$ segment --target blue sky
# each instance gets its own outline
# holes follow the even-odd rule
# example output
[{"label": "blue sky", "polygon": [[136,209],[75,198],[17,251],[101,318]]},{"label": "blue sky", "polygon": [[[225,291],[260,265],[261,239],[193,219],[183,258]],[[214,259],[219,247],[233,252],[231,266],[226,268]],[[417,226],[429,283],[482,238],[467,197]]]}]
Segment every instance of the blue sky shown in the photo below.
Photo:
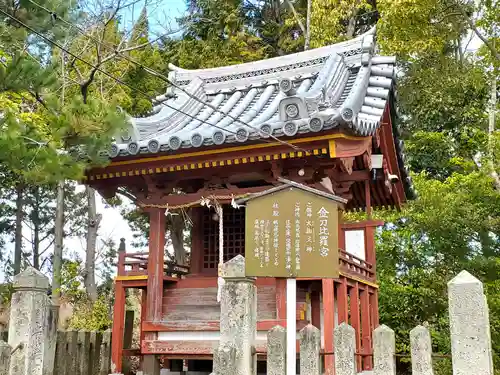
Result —
[{"label": "blue sky", "polygon": [[[182,16],[186,10],[186,0],[149,0],[148,3],[155,3],[147,5],[150,27],[150,33],[154,35],[159,35],[171,30],[175,30],[179,28],[175,20]],[[129,29],[138,18],[143,7],[146,1],[141,1],[125,10],[122,15],[122,22],[125,29]]]}]

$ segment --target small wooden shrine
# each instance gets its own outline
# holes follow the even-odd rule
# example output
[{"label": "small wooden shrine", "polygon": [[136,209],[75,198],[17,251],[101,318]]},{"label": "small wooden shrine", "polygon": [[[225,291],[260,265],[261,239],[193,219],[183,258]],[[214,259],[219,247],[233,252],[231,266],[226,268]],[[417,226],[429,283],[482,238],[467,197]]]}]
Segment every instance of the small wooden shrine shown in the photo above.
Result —
[{"label": "small wooden shrine", "polygon": [[[139,205],[150,218],[149,252],[120,252],[114,310],[112,359],[116,372],[121,372],[123,356],[140,355],[146,364],[153,355],[162,356],[164,366],[175,370],[179,360],[184,360],[190,371],[210,372],[212,349],[218,339],[220,307],[217,301],[220,231],[219,220],[223,222],[223,261],[245,254],[245,207],[237,207],[237,201],[282,185],[284,179],[343,198],[345,211],[366,210],[369,216],[373,207],[398,208],[413,195],[410,178],[404,166],[402,143],[398,138],[394,99],[395,57],[376,56],[375,29],[352,40],[295,54],[234,66],[188,71],[172,65],[169,77],[173,84],[148,117],[130,119],[129,131],[119,136],[109,150],[110,164],[105,168],[89,171],[86,182],[109,198],[122,189],[135,196]],[[321,330],[325,370],[333,371],[333,329],[342,322],[349,322],[356,330],[358,369],[372,369],[372,331],[378,324],[378,289],[376,273],[375,229],[384,223],[373,221],[347,223],[340,218],[338,224],[338,263],[330,266],[338,269],[338,278],[297,278],[296,330],[310,322]],[[286,325],[286,279],[261,277],[257,279],[258,297],[258,359],[265,362],[267,330],[278,324]],[[184,209],[192,221],[190,255],[186,265],[171,263],[165,258],[166,215],[176,209]],[[142,289],[142,307],[140,349],[124,349],[123,338],[126,288]]]}]

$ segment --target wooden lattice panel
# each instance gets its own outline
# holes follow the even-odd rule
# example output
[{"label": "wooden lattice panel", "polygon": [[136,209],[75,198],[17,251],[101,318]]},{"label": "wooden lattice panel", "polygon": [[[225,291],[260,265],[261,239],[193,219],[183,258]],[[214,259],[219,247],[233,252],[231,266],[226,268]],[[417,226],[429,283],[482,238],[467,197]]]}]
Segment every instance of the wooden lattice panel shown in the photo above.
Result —
[{"label": "wooden lattice panel", "polygon": [[[228,205],[224,205],[223,210],[224,259],[224,263],[239,254],[244,255],[245,243],[245,208],[234,209]],[[217,270],[219,259],[219,222],[214,219],[214,210],[205,209],[203,215],[203,268],[205,271],[210,270]]]}]

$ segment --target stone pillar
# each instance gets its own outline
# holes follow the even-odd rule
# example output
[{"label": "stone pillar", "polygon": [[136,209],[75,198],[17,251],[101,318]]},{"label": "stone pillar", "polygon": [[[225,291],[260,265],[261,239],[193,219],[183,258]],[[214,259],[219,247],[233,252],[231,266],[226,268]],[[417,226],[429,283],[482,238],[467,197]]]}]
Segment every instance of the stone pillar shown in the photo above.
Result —
[{"label": "stone pillar", "polygon": [[334,335],[335,344],[334,342],[335,360],[335,375],[356,375],[357,371],[356,366],[356,360],[355,356],[356,350],[356,330],[345,322],[335,328]]},{"label": "stone pillar", "polygon": [[411,354],[412,368],[412,375],[433,375],[432,356],[432,349],[431,338],[428,328],[421,326],[416,326],[410,333]]},{"label": "stone pillar", "polygon": [[300,331],[300,374],[317,375],[321,374],[320,356],[321,344],[321,333],[317,328],[310,324],[309,324]]},{"label": "stone pillar", "polygon": [[234,343],[226,342],[219,347],[218,353],[219,369],[217,375],[246,375],[251,373],[249,372],[242,372],[244,371],[240,365],[238,356],[239,358],[242,353],[238,353],[238,349],[234,345]]},{"label": "stone pillar", "polygon": [[374,343],[373,348],[374,360],[374,375],[396,375],[395,345],[395,336],[394,331],[385,325],[382,325],[375,329],[373,337]]},{"label": "stone pillar", "polygon": [[0,375],[8,375],[9,371],[9,367],[11,354],[11,348],[7,343],[2,340],[1,342],[0,340]]},{"label": "stone pillar", "polygon": [[250,375],[256,373],[256,357],[253,353],[255,342],[257,327],[257,300],[255,282],[255,278],[249,278],[245,277],[245,260],[243,256],[239,255],[222,265],[221,271],[225,282],[222,288],[221,299],[220,332],[220,343],[219,356],[223,347],[227,347],[228,343],[232,344],[238,354],[235,359],[236,361],[236,374]]},{"label": "stone pillar", "polygon": [[34,268],[30,267],[14,277],[13,287],[15,292],[12,298],[9,325],[9,344],[13,349],[10,365],[10,375],[44,375],[53,373],[54,358],[49,358],[49,354],[55,347],[53,341],[57,338],[50,333],[55,331],[52,313],[52,303],[47,294],[49,287],[49,279]]},{"label": "stone pillar", "polygon": [[282,375],[286,373],[286,329],[280,326],[276,326],[268,331],[267,338],[267,375]]},{"label": "stone pillar", "polygon": [[220,368],[219,353],[219,349],[218,347],[214,347],[213,350],[213,360],[212,373],[209,375],[219,375],[220,373]]},{"label": "stone pillar", "polygon": [[45,365],[44,375],[52,375],[54,372],[55,364],[55,360],[57,341],[57,334],[59,311],[59,305],[54,305],[52,299],[49,299],[49,304],[47,308],[47,313],[46,340],[45,357],[44,361]]},{"label": "stone pillar", "polygon": [[483,285],[479,280],[466,271],[463,271],[448,283],[449,313],[451,341],[453,372],[454,375],[464,375],[468,374],[481,375],[493,375],[491,343],[488,308],[483,290]]}]

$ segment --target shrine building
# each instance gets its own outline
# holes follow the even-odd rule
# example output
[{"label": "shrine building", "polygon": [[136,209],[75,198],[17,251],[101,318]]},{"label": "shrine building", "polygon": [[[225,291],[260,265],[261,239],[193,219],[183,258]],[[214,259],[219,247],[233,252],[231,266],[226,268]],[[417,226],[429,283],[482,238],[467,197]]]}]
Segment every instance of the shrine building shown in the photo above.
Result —
[{"label": "shrine building", "polygon": [[[295,54],[227,67],[193,70],[170,66],[169,78],[173,84],[158,100],[151,114],[142,118],[131,118],[128,131],[118,137],[109,150],[110,163],[106,167],[90,170],[85,181],[106,197],[112,197],[119,190],[126,190],[149,217],[149,249],[141,252],[120,252],[115,295],[112,360],[117,373],[122,372],[122,358],[129,356],[161,356],[164,367],[174,370],[181,362],[197,374],[210,374],[212,351],[219,338],[220,305],[217,301],[220,242],[225,262],[240,254],[248,258],[254,256],[253,250],[245,252],[245,205],[236,203],[283,185],[288,181],[321,191],[342,201],[344,212],[365,210],[369,219],[373,208],[398,208],[414,195],[395,121],[395,58],[377,55],[375,28],[352,40]],[[338,268],[338,278],[299,277],[297,281],[296,326],[298,331],[309,322],[321,330],[324,369],[334,371],[333,329],[343,321],[355,328],[359,371],[372,369],[372,332],[379,324],[375,232],[381,221],[346,222],[341,216],[337,226],[338,250],[332,267]],[[276,325],[286,326],[286,278],[257,277],[258,316],[256,354],[259,361],[258,374],[265,374],[266,332]],[[190,223],[191,243],[186,264],[176,264],[166,259],[166,216],[174,211],[186,216]],[[140,348],[124,348],[125,293],[128,288],[142,289]],[[219,237],[219,220],[223,223],[223,242]]]}]

